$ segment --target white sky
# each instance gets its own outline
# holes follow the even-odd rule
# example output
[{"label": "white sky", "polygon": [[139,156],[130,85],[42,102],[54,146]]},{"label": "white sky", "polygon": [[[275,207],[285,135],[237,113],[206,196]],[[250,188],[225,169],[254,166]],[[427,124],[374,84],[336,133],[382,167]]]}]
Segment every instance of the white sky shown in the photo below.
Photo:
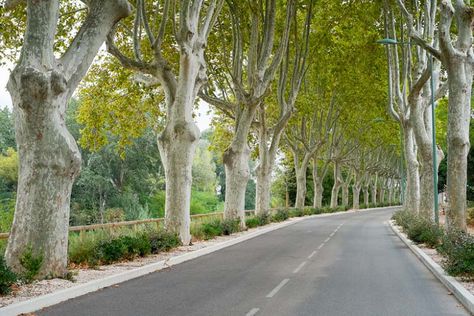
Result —
[{"label": "white sky", "polygon": [[[11,99],[9,94],[6,89],[6,85],[8,81],[9,73],[9,68],[12,65],[7,65],[5,66],[0,66],[0,108],[4,108],[6,106],[10,108],[12,107]],[[203,131],[210,127],[210,123],[212,118],[212,112],[208,113],[210,109],[208,104],[204,102],[200,102],[199,110],[197,111],[196,122],[200,130]]]}]

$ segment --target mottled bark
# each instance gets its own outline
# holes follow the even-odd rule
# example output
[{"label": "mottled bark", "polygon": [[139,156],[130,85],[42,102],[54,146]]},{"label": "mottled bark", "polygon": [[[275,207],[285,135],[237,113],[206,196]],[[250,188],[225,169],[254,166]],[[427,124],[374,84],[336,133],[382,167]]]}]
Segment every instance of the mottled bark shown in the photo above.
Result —
[{"label": "mottled bark", "polygon": [[59,12],[59,0],[39,1],[27,1],[27,24],[21,56],[11,75],[7,86],[12,98],[15,116],[15,126],[19,157],[19,173],[17,199],[13,224],[5,255],[7,263],[15,272],[24,272],[19,260],[29,247],[35,257],[42,258],[42,263],[37,278],[64,276],[66,272],[67,260],[69,213],[70,209],[70,195],[73,182],[80,170],[81,156],[75,141],[65,126],[66,109],[69,99],[84,76],[108,33],[117,21],[129,14],[130,9],[127,1],[89,1],[90,12],[68,50],[59,60],[54,57],[54,41]]}]

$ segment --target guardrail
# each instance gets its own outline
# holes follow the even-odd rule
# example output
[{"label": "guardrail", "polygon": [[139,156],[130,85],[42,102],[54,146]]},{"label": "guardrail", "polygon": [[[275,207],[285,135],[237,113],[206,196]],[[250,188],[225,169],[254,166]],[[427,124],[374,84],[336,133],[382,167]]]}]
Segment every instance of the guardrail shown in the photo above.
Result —
[{"label": "guardrail", "polygon": [[[79,232],[100,229],[109,228],[113,229],[114,228],[130,226],[135,226],[145,224],[155,223],[158,225],[165,220],[163,218],[152,218],[154,219],[149,219],[129,221],[115,222],[108,223],[87,225],[77,226],[73,226],[69,227],[69,232]],[[222,212],[215,212],[211,213],[191,215],[191,220],[198,220],[200,221],[207,218],[218,217],[222,218],[224,213]],[[10,233],[0,233],[0,240],[8,239]],[[246,215],[253,214],[256,212],[253,210],[245,210]]]}]

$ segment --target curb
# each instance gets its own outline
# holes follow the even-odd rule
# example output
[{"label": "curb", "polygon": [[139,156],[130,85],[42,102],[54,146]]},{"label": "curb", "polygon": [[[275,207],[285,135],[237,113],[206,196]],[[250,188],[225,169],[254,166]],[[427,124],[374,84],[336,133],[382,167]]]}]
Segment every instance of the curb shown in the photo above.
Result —
[{"label": "curb", "polygon": [[197,250],[164,260],[103,278],[47,294],[9,305],[0,309],[0,315],[5,316],[15,316],[24,313],[31,313],[92,292],[155,272],[214,252],[222,249],[248,240],[264,234],[273,231],[313,218],[328,217],[337,215],[357,213],[376,210],[381,210],[389,208],[393,208],[393,206],[388,207],[374,208],[359,210],[352,210],[340,212],[324,214],[319,214],[293,218],[292,220],[277,224],[270,227],[260,229],[254,232],[211,246]]},{"label": "curb", "polygon": [[453,277],[448,275],[440,265],[436,263],[436,262],[410,240],[403,235],[398,228],[393,225],[391,221],[389,221],[388,224],[395,233],[409,248],[416,256],[439,280],[448,290],[454,294],[454,295],[467,310],[471,315],[474,315],[474,296],[465,288]]}]

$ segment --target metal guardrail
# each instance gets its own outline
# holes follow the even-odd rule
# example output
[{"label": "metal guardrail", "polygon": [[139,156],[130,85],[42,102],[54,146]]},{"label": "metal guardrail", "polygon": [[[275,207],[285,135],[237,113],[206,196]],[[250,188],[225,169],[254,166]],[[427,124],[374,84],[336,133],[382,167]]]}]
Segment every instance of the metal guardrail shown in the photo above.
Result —
[{"label": "metal guardrail", "polygon": [[[130,226],[135,226],[137,225],[154,223],[158,224],[164,221],[164,218],[154,218],[150,219],[116,222],[108,223],[87,225],[77,226],[73,226],[69,227],[69,232],[77,232],[108,228],[114,228]],[[222,212],[215,212],[211,213],[191,215],[191,220],[201,220],[207,218],[217,217],[217,216],[222,218],[224,213]],[[8,239],[10,233],[0,233],[0,240]],[[254,214],[256,212],[253,210],[248,210],[250,211],[245,211],[246,215]]]}]

